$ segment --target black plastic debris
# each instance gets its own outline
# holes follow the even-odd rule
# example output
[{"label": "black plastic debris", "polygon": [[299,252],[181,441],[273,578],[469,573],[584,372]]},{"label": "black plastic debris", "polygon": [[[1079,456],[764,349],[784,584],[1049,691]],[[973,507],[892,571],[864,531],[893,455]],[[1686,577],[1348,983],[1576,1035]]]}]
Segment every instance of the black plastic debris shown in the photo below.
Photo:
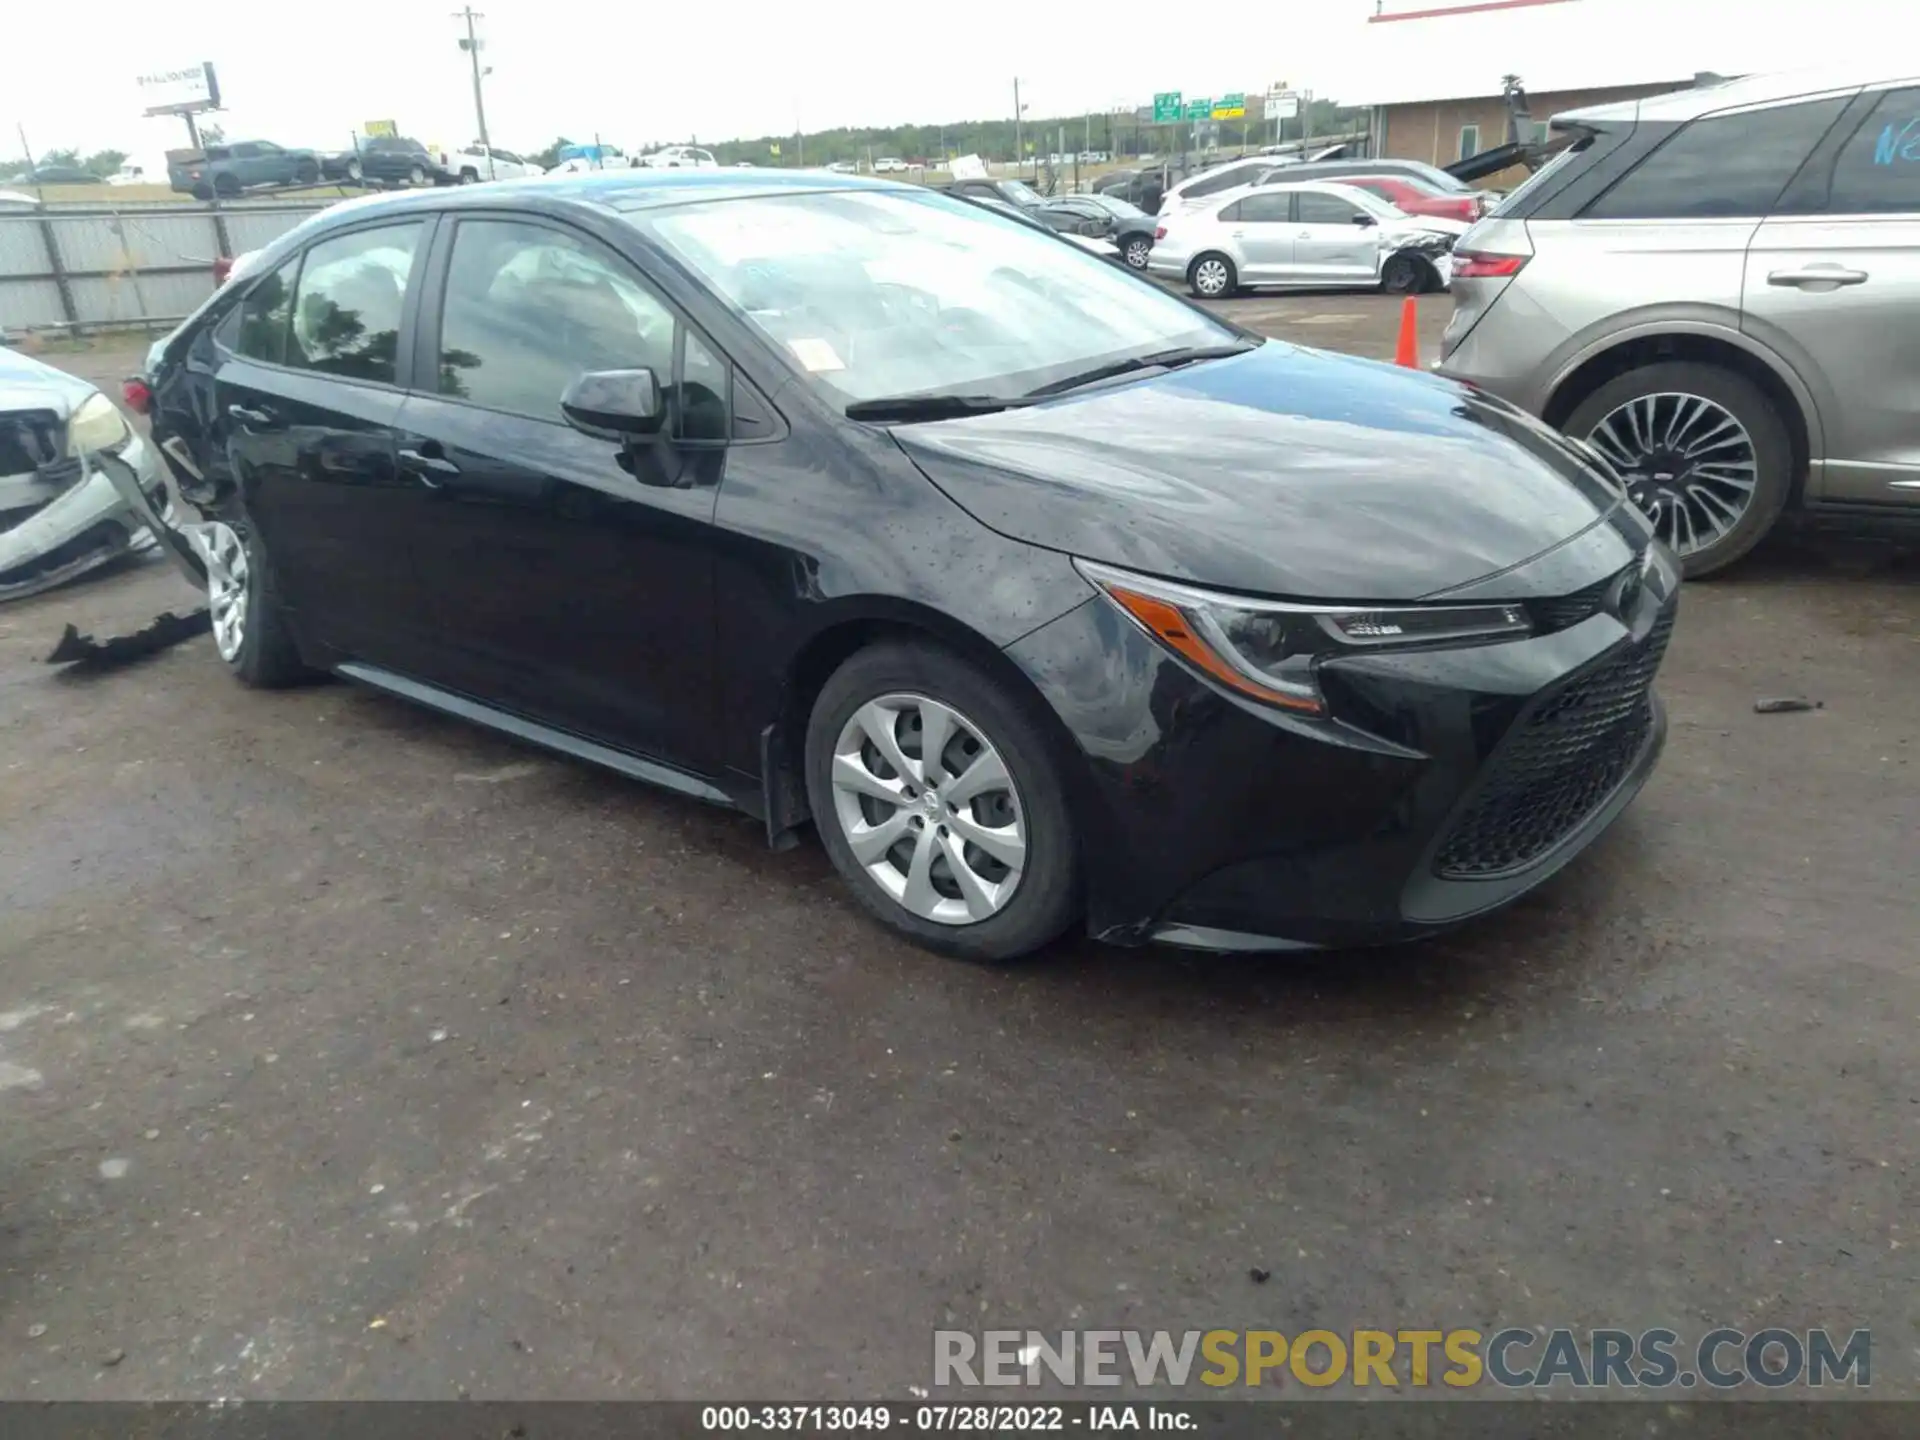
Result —
[{"label": "black plastic debris", "polygon": [[1788,713],[1807,711],[1824,708],[1824,702],[1815,701],[1800,697],[1762,697],[1755,700],[1754,713],[1763,714]]},{"label": "black plastic debris", "polygon": [[81,666],[93,669],[115,668],[159,652],[210,631],[211,625],[209,610],[202,606],[181,617],[170,611],[161,613],[151,624],[131,634],[99,640],[89,634],[83,634],[69,622],[60,640],[46,659],[48,664]]}]

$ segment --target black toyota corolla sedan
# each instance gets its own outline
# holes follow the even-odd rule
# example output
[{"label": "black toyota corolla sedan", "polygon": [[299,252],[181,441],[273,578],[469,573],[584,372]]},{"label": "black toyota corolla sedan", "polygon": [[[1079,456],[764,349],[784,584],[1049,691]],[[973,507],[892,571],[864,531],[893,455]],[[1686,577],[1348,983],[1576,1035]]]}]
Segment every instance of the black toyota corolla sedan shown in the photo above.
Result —
[{"label": "black toyota corolla sedan", "polygon": [[971,958],[1017,957],[1078,925],[1102,940],[1253,950],[1366,944],[1423,935],[1515,899],[1577,855],[1613,821],[1651,773],[1665,730],[1651,684],[1674,622],[1676,569],[1599,460],[1502,403],[1428,375],[1268,342],[1057,240],[920,188],[821,174],[631,170],[371,199],[333,207],[279,240],[164,344],[149,379],[154,431],[198,522],[164,539],[208,588],[218,655],[244,684],[272,687],[327,672],[759,818],[777,846],[811,822],[852,891],[880,921],[932,948]]}]

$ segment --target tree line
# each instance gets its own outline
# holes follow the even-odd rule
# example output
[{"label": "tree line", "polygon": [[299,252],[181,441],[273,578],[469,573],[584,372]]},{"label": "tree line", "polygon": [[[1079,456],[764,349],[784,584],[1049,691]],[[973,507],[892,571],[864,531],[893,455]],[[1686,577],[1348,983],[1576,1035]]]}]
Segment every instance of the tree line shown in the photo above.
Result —
[{"label": "tree line", "polygon": [[[971,154],[990,160],[1016,159],[1016,125],[1009,119],[884,127],[846,128],[718,141],[689,138],[646,144],[629,152],[638,155],[671,143],[693,143],[710,150],[722,165],[746,161],[760,165],[813,166],[886,157],[920,162]],[[1028,156],[1099,151],[1121,158],[1179,150],[1192,146],[1191,126],[1154,126],[1131,113],[1075,115],[1025,119],[1018,128],[1018,142]],[[1259,96],[1249,96],[1247,118],[1215,122],[1215,145],[1224,150],[1273,143],[1276,124],[1258,114]],[[1307,118],[1308,134],[1336,134],[1364,128],[1366,111],[1316,99]],[[550,168],[566,145],[593,143],[591,135],[582,139],[561,138],[529,157]],[[1301,118],[1280,122],[1279,139],[1298,139],[1303,131]]]},{"label": "tree line", "polygon": [[57,148],[39,154],[31,167],[24,157],[0,160],[0,181],[24,178],[34,167],[78,167],[103,178],[114,175],[128,157],[128,152],[115,149],[106,149],[94,152],[83,158],[75,148]]}]

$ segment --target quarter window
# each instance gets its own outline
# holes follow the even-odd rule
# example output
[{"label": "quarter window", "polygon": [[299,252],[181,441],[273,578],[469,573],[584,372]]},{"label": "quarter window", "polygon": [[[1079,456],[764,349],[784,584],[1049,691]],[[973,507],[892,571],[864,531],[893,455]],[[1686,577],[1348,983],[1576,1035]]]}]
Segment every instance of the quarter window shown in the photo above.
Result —
[{"label": "quarter window", "polygon": [[1470,124],[1461,127],[1459,138],[1458,159],[1465,160],[1477,155],[1480,149],[1480,127],[1476,124]]},{"label": "quarter window", "polygon": [[1846,101],[1842,97],[1695,120],[1681,129],[1585,211],[1586,219],[1686,219],[1766,216],[1789,181],[1838,116]]},{"label": "quarter window", "polygon": [[1887,213],[1920,214],[1920,88],[1889,91],[1842,148],[1836,160],[1826,212],[1837,215]]},{"label": "quarter window", "polygon": [[407,281],[422,227],[417,222],[356,232],[319,243],[307,250],[294,309],[286,363],[332,375],[391,384],[396,382],[398,342]]},{"label": "quarter window", "polygon": [[247,293],[237,311],[229,342],[238,355],[268,363],[281,364],[285,361],[287,335],[299,265],[298,256],[260,281]]}]

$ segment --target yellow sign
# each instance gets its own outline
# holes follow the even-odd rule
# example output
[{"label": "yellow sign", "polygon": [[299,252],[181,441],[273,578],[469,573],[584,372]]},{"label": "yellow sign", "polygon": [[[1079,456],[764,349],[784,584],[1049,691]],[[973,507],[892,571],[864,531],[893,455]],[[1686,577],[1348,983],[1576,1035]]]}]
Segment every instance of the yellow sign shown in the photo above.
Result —
[{"label": "yellow sign", "polygon": [[396,137],[398,133],[396,121],[391,120],[376,120],[365,122],[362,132],[369,137]]},{"label": "yellow sign", "polygon": [[770,144],[770,152],[772,156],[777,157],[781,155],[781,145],[777,142]]},{"label": "yellow sign", "polygon": [[1224,96],[1215,102],[1212,108],[1212,118],[1216,120],[1245,118],[1245,96],[1241,92]]}]

